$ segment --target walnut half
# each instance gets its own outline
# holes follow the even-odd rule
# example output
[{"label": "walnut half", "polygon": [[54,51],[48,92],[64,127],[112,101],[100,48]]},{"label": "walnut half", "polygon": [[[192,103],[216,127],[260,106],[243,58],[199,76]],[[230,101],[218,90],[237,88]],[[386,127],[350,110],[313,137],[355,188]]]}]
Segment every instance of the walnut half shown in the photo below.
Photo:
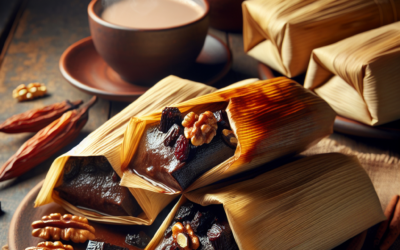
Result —
[{"label": "walnut half", "polygon": [[42,238],[46,240],[70,240],[76,243],[83,243],[88,240],[93,240],[95,237],[95,229],[88,224],[88,220],[84,217],[74,216],[70,214],[66,214],[62,216],[58,213],[54,213],[47,216],[43,216],[41,220],[32,222],[32,226],[33,230],[32,232],[32,236]]},{"label": "walnut half", "polygon": [[218,128],[217,121],[214,115],[211,111],[206,111],[198,116],[193,112],[191,112],[186,115],[182,124],[185,128],[184,133],[186,138],[191,140],[191,143],[195,146],[200,146],[206,143],[210,143],[213,138],[216,134]]},{"label": "walnut half", "polygon": [[13,97],[20,101],[30,100],[36,98],[36,97],[40,97],[46,94],[47,93],[47,89],[43,84],[39,83],[31,83],[26,86],[23,84],[19,85],[16,89],[13,90]]},{"label": "walnut half", "polygon": [[179,245],[180,249],[187,250],[195,250],[199,248],[200,246],[200,242],[198,237],[194,232],[191,227],[189,223],[188,222],[185,226],[180,222],[178,222],[173,225],[172,230],[172,235],[174,242],[178,245]]},{"label": "walnut half", "polygon": [[69,245],[63,245],[62,242],[58,241],[54,242],[50,242],[46,241],[48,242],[41,242],[35,247],[29,247],[24,250],[73,250],[73,247]]}]

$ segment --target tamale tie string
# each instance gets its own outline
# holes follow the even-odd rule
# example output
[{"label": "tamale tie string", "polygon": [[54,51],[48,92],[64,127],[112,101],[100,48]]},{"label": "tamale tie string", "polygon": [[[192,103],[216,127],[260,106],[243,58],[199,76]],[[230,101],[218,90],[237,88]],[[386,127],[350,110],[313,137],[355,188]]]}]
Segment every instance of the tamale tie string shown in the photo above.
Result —
[{"label": "tamale tie string", "polygon": [[380,26],[382,26],[398,21],[398,18],[396,5],[394,2],[394,0],[375,0],[373,1],[377,4],[380,14]]}]

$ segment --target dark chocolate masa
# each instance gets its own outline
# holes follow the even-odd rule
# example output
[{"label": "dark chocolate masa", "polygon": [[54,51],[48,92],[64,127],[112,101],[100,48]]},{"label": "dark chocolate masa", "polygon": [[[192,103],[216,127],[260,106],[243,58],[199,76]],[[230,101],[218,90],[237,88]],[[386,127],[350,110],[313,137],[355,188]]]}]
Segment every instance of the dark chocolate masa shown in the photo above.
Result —
[{"label": "dark chocolate masa", "polygon": [[92,157],[77,158],[71,157],[65,165],[64,170],[63,181],[61,185],[55,188],[61,198],[76,206],[80,206],[101,212],[107,214],[117,216],[136,216],[142,212],[140,207],[128,189],[119,185],[119,178],[105,157],[100,156]]},{"label": "dark chocolate masa", "polygon": [[[219,128],[216,135],[209,144],[204,144],[197,147],[193,146],[188,139],[189,148],[185,148],[184,152],[177,152],[176,148],[182,146],[183,128],[181,124],[173,123],[169,121],[169,117],[175,121],[180,120],[177,116],[180,112],[175,108],[165,108],[160,125],[151,126],[146,131],[142,137],[134,157],[129,164],[129,169],[155,184],[178,191],[182,191],[189,187],[195,180],[207,171],[234,155],[235,149],[225,143],[220,128],[225,128],[229,125],[226,116],[225,111],[219,111],[214,113],[217,118]],[[166,113],[169,109],[171,113],[170,116]],[[162,126],[163,130],[159,130]]]},{"label": "dark chocolate masa", "polygon": [[221,205],[214,205],[203,207],[197,204],[191,202],[187,202],[181,206],[175,216],[173,221],[165,232],[163,241],[157,246],[156,250],[178,250],[182,249],[173,238],[172,231],[172,227],[177,223],[190,224],[195,234],[199,238],[200,244],[198,250],[237,250],[238,247],[234,239],[232,231],[227,221],[226,216]]}]

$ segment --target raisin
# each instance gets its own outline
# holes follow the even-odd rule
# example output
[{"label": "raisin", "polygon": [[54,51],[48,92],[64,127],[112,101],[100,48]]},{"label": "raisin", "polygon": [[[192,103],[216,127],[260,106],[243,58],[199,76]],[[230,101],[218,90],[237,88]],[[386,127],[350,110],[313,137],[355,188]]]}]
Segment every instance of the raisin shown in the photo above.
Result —
[{"label": "raisin", "polygon": [[175,143],[179,136],[183,134],[183,128],[176,124],[172,124],[174,125],[169,129],[167,135],[166,133],[165,138],[163,142],[165,146],[169,146],[172,147]]},{"label": "raisin", "polygon": [[159,128],[159,130],[165,133],[175,124],[179,124],[182,122],[182,118],[181,113],[178,108],[172,107],[166,107],[162,112]]},{"label": "raisin", "polygon": [[210,210],[206,210],[202,212],[200,211],[199,211],[196,213],[193,219],[190,223],[192,228],[195,233],[201,234],[205,234],[207,231],[215,221],[216,219],[215,214]]},{"label": "raisin", "polygon": [[112,178],[113,182],[119,182],[120,180],[120,178],[116,172],[113,172]]},{"label": "raisin", "polygon": [[189,157],[190,149],[190,143],[188,139],[183,135],[180,135],[177,141],[176,142],[174,154],[177,159],[181,162],[185,162]]},{"label": "raisin", "polygon": [[219,128],[223,128],[230,129],[230,126],[227,114],[225,110],[219,110],[213,113],[217,121],[218,125]]}]

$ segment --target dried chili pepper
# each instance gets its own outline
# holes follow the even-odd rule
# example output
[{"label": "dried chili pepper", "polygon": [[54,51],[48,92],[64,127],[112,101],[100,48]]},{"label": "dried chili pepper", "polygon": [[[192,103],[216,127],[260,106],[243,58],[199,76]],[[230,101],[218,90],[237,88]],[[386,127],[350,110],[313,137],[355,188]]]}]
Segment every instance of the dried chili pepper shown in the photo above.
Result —
[{"label": "dried chili pepper", "polygon": [[79,109],[69,111],[40,131],[34,136],[24,143],[20,148],[0,169],[0,181],[2,181],[16,177],[21,175],[45,160],[75,139],[88,120],[88,109],[96,102],[97,98],[94,96],[90,101],[85,104]]},{"label": "dried chili pepper", "polygon": [[0,125],[0,132],[9,133],[35,132],[39,131],[48,125],[52,122],[61,117],[65,112],[78,108],[83,102],[82,100],[77,101],[73,102],[67,100],[60,103],[57,103],[40,108],[31,110],[20,114],[15,115],[9,118]]}]

